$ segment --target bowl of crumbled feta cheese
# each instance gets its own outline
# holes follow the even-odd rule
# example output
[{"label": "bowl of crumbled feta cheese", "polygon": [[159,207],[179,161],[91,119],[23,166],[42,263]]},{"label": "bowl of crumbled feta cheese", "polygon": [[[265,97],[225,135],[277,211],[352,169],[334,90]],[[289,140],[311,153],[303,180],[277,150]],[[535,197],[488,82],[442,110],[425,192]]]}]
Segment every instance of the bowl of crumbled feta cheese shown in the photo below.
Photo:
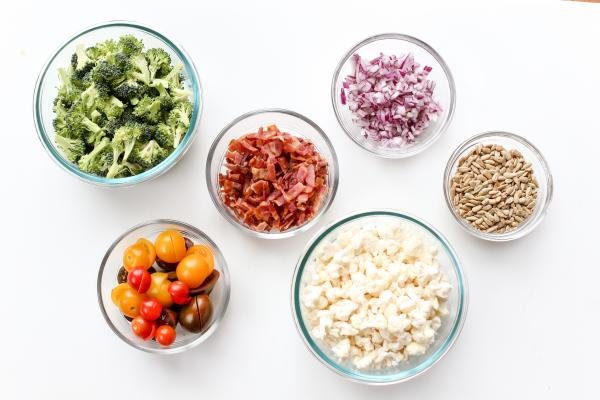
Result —
[{"label": "bowl of crumbled feta cheese", "polygon": [[426,371],[444,356],[455,342],[463,326],[467,311],[468,295],[466,279],[457,255],[449,243],[435,228],[418,218],[391,210],[378,210],[358,213],[338,220],[321,230],[308,244],[296,267],[293,280],[291,297],[293,314],[299,333],[310,351],[327,367],[348,379],[369,384],[392,384],[408,380]]}]

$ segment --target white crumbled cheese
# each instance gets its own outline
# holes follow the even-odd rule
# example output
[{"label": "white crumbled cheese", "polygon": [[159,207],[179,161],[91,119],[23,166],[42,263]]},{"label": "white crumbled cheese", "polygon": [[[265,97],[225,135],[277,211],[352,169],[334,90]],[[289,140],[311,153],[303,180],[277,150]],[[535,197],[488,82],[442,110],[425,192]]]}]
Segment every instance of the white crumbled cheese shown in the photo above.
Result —
[{"label": "white crumbled cheese", "polygon": [[301,301],[305,318],[312,335],[326,344],[340,361],[351,361],[357,369],[376,369],[393,367],[410,357],[423,355],[434,342],[437,330],[441,327],[443,316],[449,314],[445,304],[452,288],[440,267],[437,258],[437,246],[433,245],[417,227],[402,221],[377,222],[369,224],[352,224],[316,249],[304,275],[301,292]]}]

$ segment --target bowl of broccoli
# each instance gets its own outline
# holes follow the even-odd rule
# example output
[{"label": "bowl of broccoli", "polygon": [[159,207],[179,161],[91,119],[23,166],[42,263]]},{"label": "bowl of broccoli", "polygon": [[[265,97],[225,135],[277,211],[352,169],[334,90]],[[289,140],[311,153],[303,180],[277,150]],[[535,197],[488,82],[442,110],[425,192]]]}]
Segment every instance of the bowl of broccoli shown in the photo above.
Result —
[{"label": "bowl of broccoli", "polygon": [[152,179],[164,173],[180,159],[193,142],[202,112],[202,88],[194,65],[183,49],[161,34],[145,26],[129,22],[115,21],[100,24],[87,29],[71,38],[56,51],[43,68],[38,78],[34,94],[34,120],[40,140],[52,159],[66,171],[87,182],[104,186],[129,186]]}]

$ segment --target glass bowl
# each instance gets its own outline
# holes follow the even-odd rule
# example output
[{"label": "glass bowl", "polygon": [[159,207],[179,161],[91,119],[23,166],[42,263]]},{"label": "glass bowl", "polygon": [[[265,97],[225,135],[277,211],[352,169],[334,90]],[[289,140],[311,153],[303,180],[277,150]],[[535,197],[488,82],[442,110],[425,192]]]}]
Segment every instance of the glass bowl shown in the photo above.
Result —
[{"label": "glass bowl", "polygon": [[[105,320],[116,335],[125,342],[135,348],[151,353],[170,354],[179,353],[192,348],[204,341],[213,334],[219,325],[227,309],[230,295],[230,277],[226,260],[217,245],[202,231],[188,224],[173,220],[161,219],[146,222],[135,226],[129,229],[115,240],[108,249],[101,263],[98,274],[97,287],[97,294],[100,308]],[[212,249],[215,257],[215,268],[221,274],[210,296],[213,306],[213,312],[210,323],[200,333],[191,333],[184,329],[178,324],[176,330],[177,336],[175,342],[168,347],[163,347],[153,340],[143,341],[132,332],[131,325],[111,299],[111,291],[117,284],[117,274],[122,265],[122,259],[124,250],[140,238],[145,238],[153,242],[158,234],[167,229],[176,229],[185,237],[190,239],[196,244],[204,244]]]},{"label": "glass bowl", "polygon": [[[553,190],[553,179],[546,161],[538,149],[528,141],[522,137],[512,133],[497,131],[491,131],[476,135],[462,143],[452,154],[445,169],[443,187],[446,203],[450,211],[460,226],[473,235],[479,238],[491,241],[510,241],[525,236],[538,226],[545,215],[552,198]],[[462,157],[472,151],[477,145],[499,144],[508,150],[515,149],[522,153],[524,159],[532,164],[534,176],[538,182],[538,196],[533,213],[514,229],[503,233],[489,233],[478,230],[460,216],[454,207],[450,189],[452,177],[456,173],[459,161]]]},{"label": "glass bowl", "polygon": [[[364,149],[378,156],[386,158],[404,158],[418,154],[434,143],[448,127],[454,114],[456,99],[455,85],[450,70],[440,55],[428,44],[414,37],[402,34],[388,33],[370,37],[353,46],[342,58],[337,67],[333,76],[331,88],[331,99],[336,117],[344,132],[357,144]],[[423,66],[429,66],[433,68],[428,77],[436,83],[434,97],[439,103],[443,109],[437,120],[431,123],[424,133],[418,136],[414,143],[403,147],[393,148],[386,147],[364,137],[359,126],[352,121],[352,114],[347,105],[342,104],[340,94],[344,80],[353,70],[351,56],[356,53],[365,59],[371,59],[376,57],[381,53],[400,56],[404,54],[413,53],[416,62]]]},{"label": "glass bowl", "polygon": [[[296,266],[291,287],[291,307],[297,330],[308,349],[319,361],[331,370],[353,381],[376,385],[394,384],[408,380],[426,371],[441,359],[451,348],[461,332],[466,316],[468,304],[468,288],[464,271],[454,250],[442,234],[426,222],[416,217],[392,210],[373,210],[356,213],[338,220],[324,228],[313,237],[305,248]],[[446,303],[449,313],[442,318],[442,324],[437,332],[435,340],[424,355],[412,357],[393,368],[383,369],[357,370],[349,361],[339,362],[328,347],[319,340],[313,337],[304,319],[304,312],[300,300],[300,292],[307,266],[313,259],[313,252],[320,246],[328,243],[343,229],[352,224],[368,224],[396,219],[410,224],[421,233],[427,242],[438,249],[438,258],[441,271],[445,272],[452,289]]]},{"label": "glass bowl", "polygon": [[[39,139],[49,155],[62,169],[86,182],[102,186],[117,187],[134,185],[160,176],[175,164],[186,152],[194,140],[201,116],[203,106],[202,89],[196,69],[190,57],[182,48],[160,33],[150,28],[140,24],[124,21],[110,21],[93,26],[71,37],[54,52],[51,58],[47,61],[38,77],[35,88],[33,102],[34,120]],[[106,178],[80,171],[75,164],[66,159],[54,143],[55,130],[52,123],[54,118],[53,105],[59,83],[57,68],[68,66],[76,45],[83,44],[90,46],[98,42],[112,38],[117,39],[124,34],[132,34],[143,40],[146,49],[153,47],[161,47],[170,55],[173,63],[182,63],[184,67],[185,84],[186,88],[192,91],[191,101],[193,105],[192,117],[190,123],[190,128],[177,148],[164,160],[156,166],[137,175],[123,178]]]},{"label": "glass bowl", "polygon": [[[236,118],[224,128],[215,139],[209,151],[206,167],[206,180],[211,198],[216,207],[226,220],[238,227],[245,233],[261,238],[276,239],[291,237],[307,230],[314,225],[317,221],[327,210],[333,202],[337,190],[339,171],[336,153],[332,144],[323,130],[312,121],[299,113],[282,109],[262,109],[247,113]],[[236,139],[250,132],[256,132],[259,127],[264,127],[272,124],[276,125],[283,132],[287,132],[292,135],[310,140],[315,146],[318,151],[329,163],[328,190],[317,213],[312,218],[303,224],[284,231],[261,232],[251,229],[241,222],[229,208],[225,206],[221,198],[218,178],[220,173],[225,170],[224,161],[226,151],[231,140]]]}]

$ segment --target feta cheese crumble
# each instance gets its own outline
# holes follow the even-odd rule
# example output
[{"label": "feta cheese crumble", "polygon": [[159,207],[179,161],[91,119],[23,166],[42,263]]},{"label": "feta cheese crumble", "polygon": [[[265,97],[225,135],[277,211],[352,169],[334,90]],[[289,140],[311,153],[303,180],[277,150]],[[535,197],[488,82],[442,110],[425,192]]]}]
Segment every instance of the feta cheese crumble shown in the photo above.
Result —
[{"label": "feta cheese crumble", "polygon": [[446,276],[440,269],[437,257],[438,248],[432,244],[418,228],[406,221],[379,221],[368,224],[355,223],[341,229],[340,233],[323,243],[315,250],[304,274],[300,296],[305,320],[314,338],[323,342],[340,361],[349,361],[358,369],[377,369],[393,367],[410,357],[423,355],[434,342],[436,333],[442,324],[442,317],[448,313],[445,303],[452,288]]}]

